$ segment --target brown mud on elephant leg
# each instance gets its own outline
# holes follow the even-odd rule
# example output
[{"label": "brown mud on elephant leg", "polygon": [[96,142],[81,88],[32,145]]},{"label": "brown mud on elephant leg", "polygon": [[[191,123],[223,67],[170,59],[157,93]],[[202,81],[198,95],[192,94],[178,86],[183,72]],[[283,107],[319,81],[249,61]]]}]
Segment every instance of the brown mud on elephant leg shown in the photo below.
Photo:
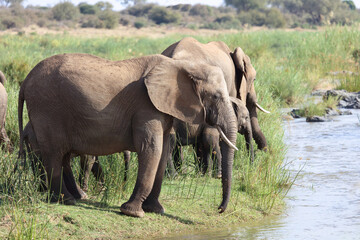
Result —
[{"label": "brown mud on elephant leg", "polygon": [[163,127],[161,121],[157,120],[152,120],[148,121],[138,118],[133,120],[138,124],[133,124],[134,127],[133,132],[135,148],[138,155],[138,161],[139,163],[137,179],[133,192],[129,200],[120,207],[122,213],[130,216],[139,217],[144,217],[144,212],[142,208],[142,205],[144,201],[149,195],[154,184],[155,178],[159,165],[162,153],[163,139]]},{"label": "brown mud on elephant leg", "polygon": [[65,185],[67,189],[70,193],[75,199],[86,199],[87,197],[86,193],[77,185],[71,168],[70,163],[71,158],[70,157],[70,153],[67,154],[66,153],[63,159],[63,177]]},{"label": "brown mud on elephant leg", "polygon": [[167,163],[167,161],[170,157],[170,135],[167,133],[165,133],[163,139],[163,149],[159,166],[156,175],[153,187],[151,192],[147,198],[143,203],[142,207],[145,212],[151,212],[161,214],[163,214],[165,211],[164,207],[159,203],[159,198],[161,190],[161,187],[165,170]]}]

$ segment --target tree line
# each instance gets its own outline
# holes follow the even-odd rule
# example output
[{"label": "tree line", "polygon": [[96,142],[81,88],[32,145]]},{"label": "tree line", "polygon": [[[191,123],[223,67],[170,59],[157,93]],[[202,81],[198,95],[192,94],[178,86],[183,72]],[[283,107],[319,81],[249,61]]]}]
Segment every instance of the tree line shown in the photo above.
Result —
[{"label": "tree line", "polygon": [[312,28],[317,26],[333,24],[342,25],[349,25],[360,21],[360,13],[352,0],[235,0],[224,0],[224,6],[216,7],[200,4],[193,5],[187,4],[179,4],[165,7],[149,3],[144,0],[118,0],[127,7],[121,11],[114,11],[112,4],[106,1],[100,1],[93,5],[83,2],[77,5],[68,1],[60,2],[53,7],[31,6],[24,8],[22,4],[24,0],[0,0],[0,30],[11,28],[19,28],[32,24],[49,28],[63,26],[71,27],[114,28],[119,25],[132,26],[137,28],[167,24],[195,29],[199,28],[218,29],[239,29],[249,26],[265,26],[271,28],[293,27]]}]

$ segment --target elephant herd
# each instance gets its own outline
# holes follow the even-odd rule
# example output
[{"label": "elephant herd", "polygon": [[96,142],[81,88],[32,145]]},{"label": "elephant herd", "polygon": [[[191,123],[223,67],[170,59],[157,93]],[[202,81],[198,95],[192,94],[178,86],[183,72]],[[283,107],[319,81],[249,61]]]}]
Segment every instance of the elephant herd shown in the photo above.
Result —
[{"label": "elephant herd", "polygon": [[[222,179],[222,202],[219,208],[223,213],[228,205],[230,194],[232,170],[237,133],[245,135],[246,145],[252,161],[255,157],[252,142],[253,138],[259,149],[266,151],[267,143],[258,123],[257,109],[267,112],[258,105],[254,84],[256,72],[249,58],[239,46],[232,52],[224,42],[211,42],[204,44],[192,38],[187,37],[171,45],[160,54],[119,61],[112,61],[87,54],[61,54],[44,59],[31,70],[20,87],[18,105],[18,116],[20,139],[20,156],[24,155],[24,142],[28,152],[40,159],[44,172],[43,176],[51,195],[51,201],[72,205],[79,199],[86,197],[87,179],[92,169],[99,181],[103,182],[103,172],[96,156],[124,152],[126,169],[130,158],[130,152],[136,152],[138,157],[138,172],[135,187],[129,200],[121,206],[121,212],[129,216],[143,217],[145,212],[164,213],[164,209],[158,200],[166,166],[178,170],[181,166],[181,146],[193,144],[201,163],[201,169],[203,173],[216,169],[216,175]],[[0,71],[0,113],[1,143],[4,150],[13,151],[4,127],[7,101],[7,96],[3,85],[5,81],[4,75]],[[81,156],[81,166],[85,173],[85,177],[81,178],[80,187],[76,182],[69,162],[73,156]],[[29,121],[23,130],[23,110],[25,101],[28,113]],[[212,166],[213,154],[217,160],[217,167]],[[174,155],[174,162],[170,161]]]}]

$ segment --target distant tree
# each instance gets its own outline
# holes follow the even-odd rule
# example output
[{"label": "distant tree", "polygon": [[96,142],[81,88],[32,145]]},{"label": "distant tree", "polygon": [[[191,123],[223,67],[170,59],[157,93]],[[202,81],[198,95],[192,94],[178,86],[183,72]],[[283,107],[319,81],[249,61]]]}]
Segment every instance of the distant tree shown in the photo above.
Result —
[{"label": "distant tree", "polygon": [[226,5],[235,7],[239,12],[243,11],[247,11],[255,9],[261,9],[266,7],[266,4],[269,2],[266,0],[225,0],[225,3]]},{"label": "distant tree", "polygon": [[152,20],[157,24],[159,24],[166,23],[164,24],[172,23],[176,23],[180,20],[181,16],[178,14],[164,7],[162,7],[158,6],[160,7],[155,7],[150,10],[148,18]]},{"label": "distant tree", "polygon": [[52,9],[53,16],[57,21],[68,20],[72,20],[78,17],[79,11],[79,9],[70,2],[63,2],[55,5]]},{"label": "distant tree", "polygon": [[145,4],[147,0],[120,0],[121,4],[126,5],[135,5],[133,6],[141,4]]},{"label": "distant tree", "polygon": [[111,10],[113,7],[113,5],[109,2],[100,1],[96,3],[95,6],[97,8],[102,11]]},{"label": "distant tree", "polygon": [[80,13],[85,14],[96,14],[97,10],[97,8],[93,5],[88,4],[84,2],[80,2],[82,3],[79,3],[78,7],[80,11]]},{"label": "distant tree", "polygon": [[8,7],[9,6],[16,4],[20,4],[24,1],[22,0],[0,0],[1,5]]},{"label": "distant tree", "polygon": [[309,19],[312,24],[318,24],[322,23],[325,19],[329,19],[333,15],[335,11],[341,3],[340,0],[272,0],[270,3],[286,11],[301,17],[307,14],[311,17]]},{"label": "distant tree", "polygon": [[343,0],[343,3],[347,4],[350,9],[352,10],[356,10],[356,7],[353,1],[351,0]]}]

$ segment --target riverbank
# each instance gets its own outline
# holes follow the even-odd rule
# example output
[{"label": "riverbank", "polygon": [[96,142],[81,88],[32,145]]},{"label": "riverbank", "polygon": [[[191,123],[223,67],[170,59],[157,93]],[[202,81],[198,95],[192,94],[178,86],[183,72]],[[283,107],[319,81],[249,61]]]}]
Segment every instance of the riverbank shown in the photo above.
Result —
[{"label": "riverbank", "polygon": [[[355,72],[358,65],[352,57],[352,52],[360,47],[360,32],[353,28],[331,28],[318,32],[288,32],[284,30],[270,30],[201,36],[193,35],[202,42],[223,41],[232,49],[239,46],[249,55],[257,73],[255,84],[259,103],[272,114],[258,113],[260,125],[267,139],[269,147],[268,152],[256,151],[255,163],[250,164],[243,137],[239,135],[237,144],[240,150],[235,154],[232,194],[227,211],[221,215],[217,211],[221,196],[221,180],[199,175],[194,163],[193,152],[187,148],[185,169],[177,178],[165,180],[160,198],[166,209],[165,215],[147,214],[142,220],[119,215],[119,206],[129,198],[136,178],[137,166],[136,154],[132,155],[128,184],[124,186],[123,177],[124,171],[123,156],[118,154],[99,158],[105,172],[105,188],[100,192],[94,179],[90,179],[89,201],[79,202],[78,206],[65,206],[46,203],[47,194],[38,192],[39,181],[33,177],[29,165],[14,175],[12,171],[17,158],[17,154],[0,153],[0,234],[0,238],[53,238],[64,236],[63,238],[144,238],[165,236],[187,231],[223,228],[246,222],[255,221],[272,214],[278,214],[284,206],[283,199],[293,180],[290,176],[285,158],[286,149],[280,109],[285,106],[291,106],[302,102],[305,96],[325,82],[336,82],[333,78],[325,73],[338,69]],[[83,52],[114,60],[143,56],[162,52],[166,47],[188,35],[181,33],[158,38],[113,36],[109,37],[97,36],[78,38],[65,33],[59,34],[38,35],[34,34],[3,35],[0,40],[0,55],[9,57],[0,59],[0,68],[8,79],[6,86],[9,98],[6,129],[17,150],[18,143],[17,100],[20,83],[28,73],[40,60],[57,53]],[[79,168],[79,160],[75,159],[72,167],[77,178]],[[344,41],[351,44],[338,44]]]}]

